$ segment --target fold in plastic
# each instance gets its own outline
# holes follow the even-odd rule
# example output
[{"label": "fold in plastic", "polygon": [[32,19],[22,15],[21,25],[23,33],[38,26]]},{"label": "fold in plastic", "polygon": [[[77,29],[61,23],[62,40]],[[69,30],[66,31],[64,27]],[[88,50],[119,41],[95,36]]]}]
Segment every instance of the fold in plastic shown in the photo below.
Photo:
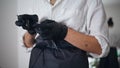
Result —
[{"label": "fold in plastic", "polygon": [[41,40],[43,39],[39,36],[36,40],[36,46],[32,49],[31,54],[29,66],[29,68],[89,68],[87,55],[86,52],[75,47],[69,43],[64,40],[59,41],[45,40]]}]

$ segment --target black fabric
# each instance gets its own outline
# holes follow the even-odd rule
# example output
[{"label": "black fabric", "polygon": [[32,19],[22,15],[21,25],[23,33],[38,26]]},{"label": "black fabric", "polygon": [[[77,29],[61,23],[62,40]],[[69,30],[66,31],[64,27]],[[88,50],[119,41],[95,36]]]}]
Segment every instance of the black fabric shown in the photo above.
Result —
[{"label": "black fabric", "polygon": [[37,43],[35,47],[33,49],[31,53],[30,61],[29,66],[29,68],[88,68],[88,61],[87,57],[86,52],[77,48],[73,46],[69,43],[64,40],[58,41],[46,40],[42,40],[39,36],[36,41]]},{"label": "black fabric", "polygon": [[107,57],[101,58],[100,61],[98,68],[119,68],[119,65],[117,55],[117,49],[115,47],[111,47],[110,50],[110,51]]},{"label": "black fabric", "polygon": [[18,26],[22,26],[21,27],[26,30],[31,34],[35,34],[36,33],[34,29],[34,25],[36,25],[38,21],[38,16],[34,14],[35,15],[24,14],[22,15],[18,15],[18,20],[14,23]]},{"label": "black fabric", "polygon": [[68,27],[64,25],[55,21],[51,20],[47,20],[49,19],[42,21],[41,23],[35,26],[35,28],[36,32],[40,34],[43,38],[43,39],[48,40],[63,40],[65,37],[67,33],[68,28],[66,28]]}]

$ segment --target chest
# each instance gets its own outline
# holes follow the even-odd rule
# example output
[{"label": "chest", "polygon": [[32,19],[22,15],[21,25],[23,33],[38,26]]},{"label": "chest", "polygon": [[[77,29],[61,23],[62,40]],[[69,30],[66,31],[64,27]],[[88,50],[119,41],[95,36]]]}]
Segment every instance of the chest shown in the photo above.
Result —
[{"label": "chest", "polygon": [[85,22],[87,14],[87,9],[86,0],[75,0],[77,1],[69,0],[62,0],[50,1],[53,2],[54,5],[51,5],[50,2],[48,2],[41,0],[35,0],[37,1],[33,3],[33,11],[35,15],[36,13],[39,17],[40,22],[41,21],[45,19],[50,19],[54,20],[58,22],[61,22],[66,25],[70,27],[76,29],[74,30],[78,30],[84,27]]},{"label": "chest", "polygon": [[55,4],[56,0],[50,0],[50,4],[53,5]]}]

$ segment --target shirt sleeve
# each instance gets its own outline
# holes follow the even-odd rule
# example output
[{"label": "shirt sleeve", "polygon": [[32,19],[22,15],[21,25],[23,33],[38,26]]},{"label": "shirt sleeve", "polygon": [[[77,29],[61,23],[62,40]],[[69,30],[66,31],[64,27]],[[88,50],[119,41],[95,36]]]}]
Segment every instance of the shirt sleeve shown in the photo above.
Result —
[{"label": "shirt sleeve", "polygon": [[25,47],[25,45],[22,46],[26,48],[26,52],[29,53],[31,53],[32,49],[34,48],[36,44],[35,43],[32,47],[28,48]]},{"label": "shirt sleeve", "polygon": [[103,57],[107,56],[107,55],[109,51],[109,47],[108,44],[109,46],[109,41],[108,36],[109,38],[108,33],[109,33],[108,26],[106,20],[106,16],[104,8],[102,2],[102,0],[91,0],[91,3],[87,6],[89,6],[87,18],[87,22],[88,34],[95,37],[98,41],[102,49],[102,51],[101,55],[93,54],[95,53],[89,53],[90,55],[96,58]]}]

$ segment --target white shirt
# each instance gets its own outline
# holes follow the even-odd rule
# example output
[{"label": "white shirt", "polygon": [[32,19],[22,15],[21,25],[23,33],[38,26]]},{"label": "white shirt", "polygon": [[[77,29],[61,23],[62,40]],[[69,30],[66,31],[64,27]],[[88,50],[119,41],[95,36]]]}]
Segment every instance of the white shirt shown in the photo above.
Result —
[{"label": "white shirt", "polygon": [[18,13],[21,14],[37,14],[39,17],[39,21],[41,21],[47,18],[47,19],[51,19],[64,24],[71,28],[72,28],[77,31],[80,32],[81,32],[88,35],[95,36],[95,37],[98,41],[101,46],[102,50],[102,54],[100,55],[95,54],[91,53],[90,54],[94,57],[102,57],[107,55],[109,50],[108,41],[108,28],[107,23],[104,22],[106,22],[106,18],[105,13],[102,2],[100,1],[102,0],[56,0],[56,3],[53,5],[50,4],[50,0],[24,0],[29,2],[27,4],[25,3],[26,6],[20,6],[22,7],[18,9]]}]

